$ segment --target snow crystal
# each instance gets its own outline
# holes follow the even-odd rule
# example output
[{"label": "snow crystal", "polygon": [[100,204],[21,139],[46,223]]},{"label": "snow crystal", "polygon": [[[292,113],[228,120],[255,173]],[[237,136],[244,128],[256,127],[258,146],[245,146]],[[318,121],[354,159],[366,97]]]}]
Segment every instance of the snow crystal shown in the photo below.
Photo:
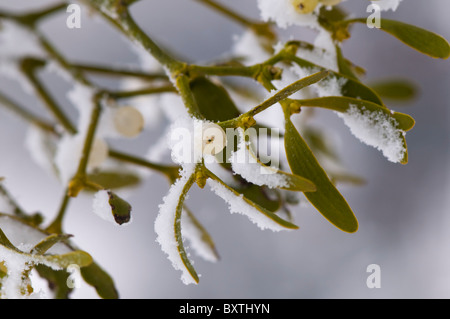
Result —
[{"label": "snow crystal", "polygon": [[207,183],[210,187],[212,191],[228,203],[229,207],[231,213],[237,213],[245,215],[254,223],[263,230],[268,229],[275,231],[288,230],[275,222],[251,205],[244,200],[243,195],[238,196],[219,182],[215,180],[208,179]]},{"label": "snow crystal", "polygon": [[186,238],[190,243],[190,248],[196,252],[199,256],[207,261],[213,262],[217,262],[217,256],[213,249],[202,239],[203,234],[195,224],[187,213],[187,212],[183,211],[181,220],[182,228],[182,232],[183,238]]},{"label": "snow crystal", "polygon": [[270,21],[274,21],[278,26],[282,28],[286,28],[291,25],[306,26],[315,29],[319,29],[316,12],[321,8],[321,4],[318,5],[313,13],[305,14],[298,13],[295,9],[293,3],[292,5],[292,0],[258,0],[258,5],[262,19],[267,22]]},{"label": "snow crystal", "polygon": [[287,187],[289,186],[285,175],[277,174],[278,168],[274,167],[263,166],[257,159],[253,152],[249,149],[250,145],[245,140],[245,133],[243,129],[239,129],[239,139],[238,150],[232,153],[230,160],[234,172],[242,176],[247,181],[260,186],[266,185],[270,188]]},{"label": "snow crystal", "polygon": [[364,109],[360,110],[355,106],[352,105],[347,111],[346,113],[336,113],[343,119],[345,124],[350,128],[352,134],[358,138],[362,142],[383,152],[383,154],[390,162],[400,162],[404,157],[406,150],[401,137],[404,136],[405,132],[397,128],[398,124],[397,121],[388,115],[381,111],[373,112]]},{"label": "snow crystal", "polygon": [[159,213],[155,221],[154,229],[157,235],[156,241],[161,245],[161,249],[166,253],[174,268],[183,272],[181,278],[184,284],[190,284],[195,282],[184,265],[178,250],[178,244],[174,234],[175,216],[180,197],[182,196],[183,190],[189,179],[195,170],[195,164],[184,164],[181,173],[181,177],[171,186],[167,195],[163,198],[163,202],[159,207]]}]

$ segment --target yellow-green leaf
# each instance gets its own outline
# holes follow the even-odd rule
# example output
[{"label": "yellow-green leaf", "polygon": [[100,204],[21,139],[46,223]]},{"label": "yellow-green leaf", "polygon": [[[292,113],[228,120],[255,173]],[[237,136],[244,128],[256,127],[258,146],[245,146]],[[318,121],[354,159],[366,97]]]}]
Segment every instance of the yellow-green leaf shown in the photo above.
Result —
[{"label": "yellow-green leaf", "polygon": [[96,172],[88,175],[88,179],[89,181],[102,186],[104,188],[113,190],[125,187],[135,186],[139,184],[141,180],[137,174],[129,173],[125,172],[107,171],[103,171],[99,172]]},{"label": "yellow-green leaf", "polygon": [[316,186],[317,190],[314,192],[306,192],[305,196],[311,203],[324,217],[341,230],[351,233],[356,232],[358,228],[358,222],[352,210],[344,198],[329,179],[326,173],[320,165],[310,149],[297,130],[291,121],[289,111],[285,109],[286,118],[285,135],[285,145],[287,157],[290,166],[293,173],[303,176],[313,182]]},{"label": "yellow-green leaf", "polygon": [[370,85],[378,94],[384,98],[399,101],[405,101],[413,99],[417,94],[417,87],[411,82],[407,80],[399,79],[390,79],[392,80],[378,81]]},{"label": "yellow-green leaf", "polygon": [[82,276],[86,283],[87,283],[95,288],[99,296],[104,299],[118,299],[119,296],[114,283],[112,279],[109,274],[104,271],[97,263],[93,262],[89,266],[83,267],[80,270]]},{"label": "yellow-green leaf", "polygon": [[239,116],[240,112],[226,90],[221,86],[204,77],[198,77],[190,82],[190,87],[197,103],[200,112],[208,121],[219,122],[229,120]]},{"label": "yellow-green leaf", "polygon": [[[402,42],[420,52],[435,58],[447,59],[450,55],[450,46],[447,40],[441,36],[437,34],[413,25],[398,21],[385,19],[380,19],[380,29],[390,34],[398,39]],[[366,18],[359,18],[345,21],[346,24],[356,22],[366,24]]]}]

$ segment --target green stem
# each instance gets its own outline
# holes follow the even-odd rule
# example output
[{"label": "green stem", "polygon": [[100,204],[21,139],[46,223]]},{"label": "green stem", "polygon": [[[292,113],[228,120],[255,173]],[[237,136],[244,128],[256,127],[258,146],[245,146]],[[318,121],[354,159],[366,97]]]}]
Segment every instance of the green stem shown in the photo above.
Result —
[{"label": "green stem", "polygon": [[224,6],[213,0],[197,0],[197,1],[206,5],[220,13],[226,17],[236,22],[242,26],[253,30],[259,35],[265,36],[267,38],[272,40],[276,37],[274,32],[270,29],[270,25],[266,23],[261,23],[250,19],[245,17],[238,13]]},{"label": "green stem", "polygon": [[137,90],[125,91],[108,91],[107,93],[108,97],[115,99],[129,98],[132,97],[144,95],[157,94],[161,93],[174,92],[176,93],[178,91],[172,86],[174,85],[166,85],[168,86],[151,87]]},{"label": "green stem", "polygon": [[30,82],[34,88],[37,94],[41,99],[48,109],[65,129],[72,134],[76,134],[76,129],[64,112],[61,109],[37,77],[36,72],[37,68],[42,67],[40,61],[29,58],[25,58],[21,64],[21,68],[24,74]]},{"label": "green stem", "polygon": [[[226,121],[219,123],[222,127],[233,127],[242,126],[243,121],[247,121],[248,118],[252,118],[256,115],[262,112],[273,105],[287,99],[290,96],[303,88],[304,88],[318,82],[323,79],[329,75],[329,71],[324,70],[316,73],[312,75],[301,79],[291,84],[279,91],[275,94],[263,102],[252,109],[236,118]],[[270,91],[276,89],[270,81],[262,82],[266,89]]]},{"label": "green stem", "polygon": [[5,18],[9,18],[15,20],[20,23],[26,25],[30,27],[34,27],[38,21],[56,12],[60,11],[65,8],[66,8],[67,4],[63,3],[59,3],[61,4],[56,4],[42,10],[21,15],[17,15],[12,13],[1,11],[0,13],[0,17]]},{"label": "green stem", "polygon": [[72,63],[70,67],[86,72],[97,74],[101,74],[105,75],[121,77],[122,76],[140,78],[144,80],[150,80],[148,81],[157,80],[168,80],[167,75],[160,73],[154,73],[154,74],[138,71],[113,68],[102,66],[93,65],[85,64],[80,64]]},{"label": "green stem", "polygon": [[86,2],[108,19],[111,22],[130,39],[140,44],[163,66],[171,73],[175,73],[184,68],[184,63],[180,62],[173,58],[160,48],[136,23],[129,13],[126,3],[121,3],[121,1],[113,0],[92,0]]},{"label": "green stem", "polygon": [[182,99],[186,108],[187,108],[189,114],[193,117],[200,119],[204,118],[203,117],[200,112],[197,103],[190,87],[190,82],[188,76],[184,74],[179,74],[175,79],[175,84]]},{"label": "green stem", "polygon": [[164,165],[153,163],[149,161],[132,155],[120,152],[119,151],[110,149],[109,154],[110,157],[121,161],[126,162],[148,168],[156,171],[163,174],[169,178],[170,182],[174,182],[179,176],[179,172],[180,166],[172,166]]},{"label": "green stem", "polygon": [[69,196],[76,197],[81,190],[86,186],[86,180],[87,182],[86,174],[88,162],[92,147],[102,108],[100,100],[102,98],[102,94],[99,93],[94,96],[93,101],[93,109],[91,115],[90,123],[86,135],[83,148],[81,157],[76,174],[74,176],[69,184],[69,191],[68,189]]},{"label": "green stem", "polygon": [[62,224],[70,199],[70,196],[68,196],[68,191],[67,189],[64,193],[62,201],[56,217],[55,218],[45,230],[49,233],[61,234],[63,233]]}]

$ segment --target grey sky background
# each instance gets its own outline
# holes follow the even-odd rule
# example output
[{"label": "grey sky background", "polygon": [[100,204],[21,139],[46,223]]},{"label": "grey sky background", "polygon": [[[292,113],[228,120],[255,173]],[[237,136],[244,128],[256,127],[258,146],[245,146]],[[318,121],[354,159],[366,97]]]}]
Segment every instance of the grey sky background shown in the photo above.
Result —
[{"label": "grey sky background", "polygon": [[[348,167],[368,181],[367,185],[359,187],[341,185],[340,189],[353,209],[361,226],[356,234],[343,233],[329,223],[313,208],[300,208],[295,211],[295,221],[300,227],[299,231],[280,233],[260,230],[243,216],[231,215],[222,200],[207,191],[193,190],[188,203],[213,236],[221,257],[219,263],[211,264],[194,256],[195,266],[201,276],[199,286],[185,286],[179,279],[180,273],[174,270],[156,242],[153,223],[168,185],[162,177],[155,175],[130,196],[134,214],[132,225],[119,228],[100,219],[91,212],[91,197],[84,196],[72,201],[65,225],[66,231],[75,235],[74,239],[80,248],[87,250],[114,278],[122,297],[127,298],[450,298],[450,247],[449,152],[450,62],[432,59],[412,50],[385,33],[357,25],[343,48],[346,57],[367,69],[367,81],[393,77],[410,77],[420,88],[420,96],[410,104],[390,104],[394,110],[412,115],[416,120],[416,127],[407,134],[410,161],[407,165],[393,164],[387,161],[381,153],[357,141],[339,118],[330,112],[320,112],[320,118],[327,129],[335,131],[341,140],[340,153]],[[194,1],[178,0],[146,0],[136,5],[132,11],[143,28],[160,43],[190,60],[207,61],[226,53],[232,43],[232,36],[243,32],[241,28]],[[0,108],[0,144],[3,151],[0,160],[0,175],[5,176],[11,191],[29,211],[41,210],[49,219],[55,214],[63,191],[54,177],[49,177],[32,162],[23,146],[26,125],[4,110]],[[136,63],[136,59],[124,41],[118,40],[114,29],[98,20],[91,21],[84,12],[81,30],[70,30],[65,27],[66,14],[61,13],[42,25],[42,29],[71,60],[120,64]],[[383,17],[407,22],[436,32],[450,40],[450,2],[443,0],[404,0],[396,12],[384,12]],[[21,92],[16,84],[0,76],[0,88],[24,104],[35,105],[35,100]],[[381,266],[381,289],[368,289],[366,285],[366,266],[374,263]],[[255,0],[229,1],[222,2],[252,17],[259,16]],[[0,0],[0,7],[21,10],[53,1]],[[367,16],[365,9],[368,2],[349,0],[343,5],[357,16]],[[300,28],[289,28],[282,35],[308,40],[313,35]],[[62,100],[68,87],[55,79],[48,79],[56,96]],[[97,297],[92,288],[84,285],[73,294],[78,298]]]}]

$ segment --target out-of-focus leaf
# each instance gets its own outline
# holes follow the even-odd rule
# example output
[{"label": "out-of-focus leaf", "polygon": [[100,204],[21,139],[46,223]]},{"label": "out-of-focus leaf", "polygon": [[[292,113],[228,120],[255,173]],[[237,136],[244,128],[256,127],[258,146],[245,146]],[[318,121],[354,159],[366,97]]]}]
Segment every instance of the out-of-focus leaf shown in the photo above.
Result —
[{"label": "out-of-focus leaf", "polygon": [[106,189],[109,189],[113,190],[125,187],[135,186],[140,184],[141,180],[139,176],[135,174],[131,173],[123,172],[104,171],[100,172],[93,173],[88,175],[88,180],[94,183],[102,186]]},{"label": "out-of-focus leaf", "polygon": [[356,107],[362,110],[367,110],[371,112],[382,112],[387,115],[395,119],[398,123],[398,128],[405,131],[408,131],[414,127],[415,123],[414,119],[409,115],[397,112],[393,112],[388,109],[384,107],[381,107],[377,104],[367,101],[346,97],[333,96],[331,97],[314,98],[312,99],[298,100],[298,103],[302,106],[318,107],[330,109],[339,112],[344,113],[352,106]]},{"label": "out-of-focus leaf", "polygon": [[331,148],[331,146],[327,142],[322,130],[315,129],[309,126],[303,126],[302,129],[302,135],[305,140],[313,152],[313,153],[320,152],[332,159],[338,160],[338,156],[335,150]]},{"label": "out-of-focus leaf", "polygon": [[[435,58],[447,59],[450,55],[450,46],[446,39],[441,36],[429,31],[416,26],[398,21],[385,19],[381,19],[380,24],[380,29],[390,34],[398,39],[402,42],[420,52]],[[346,21],[344,21],[344,24],[354,23],[354,22],[366,24],[366,18],[359,18]]]},{"label": "out-of-focus leaf", "polygon": [[48,281],[49,288],[54,292],[54,299],[65,299],[69,298],[69,296],[73,289],[69,288],[67,284],[67,280],[70,274],[64,270],[54,270],[44,265],[40,264],[35,266],[35,268],[40,276]]},{"label": "out-of-focus leaf", "polygon": [[414,99],[417,94],[417,88],[414,84],[407,80],[387,80],[385,81],[381,81],[374,83],[370,85],[378,94],[384,98],[387,98],[392,100],[403,101]]},{"label": "out-of-focus leaf", "polygon": [[355,185],[364,185],[366,182],[366,180],[358,176],[350,174],[344,173],[329,173],[330,178],[333,183],[347,183]]},{"label": "out-of-focus leaf", "polygon": [[276,192],[276,190],[263,186],[259,186],[249,183],[242,179],[243,186],[242,188],[232,187],[235,191],[241,194],[246,198],[261,207],[271,212],[275,212],[279,210],[281,206],[280,196]]},{"label": "out-of-focus leaf", "polygon": [[195,216],[190,209],[189,209],[185,206],[183,207],[184,211],[190,220],[192,224],[196,229],[200,235],[200,240],[207,246],[210,251],[211,254],[218,260],[220,259],[219,255],[216,249],[215,244],[211,236],[206,229]]},{"label": "out-of-focus leaf", "polygon": [[359,80],[353,71],[349,63],[344,57],[341,49],[339,45],[336,45],[336,51],[338,67],[340,73],[356,81],[360,81]]},{"label": "out-of-focus leaf", "polygon": [[324,21],[329,22],[336,22],[343,21],[348,15],[341,7],[337,6],[332,6],[330,10],[330,8],[326,6],[322,6],[320,9],[319,14],[319,20],[320,22]]},{"label": "out-of-focus leaf", "polygon": [[229,120],[239,116],[240,112],[226,90],[221,86],[204,77],[198,77],[190,82],[190,87],[195,98],[200,112],[206,119],[215,122],[219,122]]},{"label": "out-of-focus leaf", "polygon": [[356,232],[358,228],[358,222],[353,212],[348,204],[330,180],[327,175],[314,156],[312,152],[295,127],[291,122],[289,110],[284,109],[286,122],[285,129],[285,145],[287,157],[290,166],[293,173],[303,176],[313,182],[317,188],[316,192],[308,192],[304,193],[306,197],[311,203],[324,217],[341,230],[351,233]]},{"label": "out-of-focus leaf", "polygon": [[80,270],[82,276],[86,283],[94,287],[100,297],[104,299],[118,299],[119,297],[118,293],[115,286],[114,282],[108,273],[101,268],[97,263],[93,262],[88,266],[82,267]]}]

